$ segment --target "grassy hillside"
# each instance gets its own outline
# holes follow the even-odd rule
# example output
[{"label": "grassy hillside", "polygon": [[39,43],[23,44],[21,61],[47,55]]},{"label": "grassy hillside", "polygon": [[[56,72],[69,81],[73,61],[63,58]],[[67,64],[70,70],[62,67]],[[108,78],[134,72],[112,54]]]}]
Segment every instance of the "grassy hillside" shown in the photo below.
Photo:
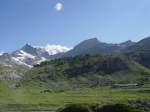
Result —
[{"label": "grassy hillside", "polygon": [[150,71],[149,69],[134,61],[128,59],[128,58],[121,55],[82,55],[84,56],[79,56],[68,58],[58,59],[41,63],[40,65],[35,65],[35,67],[28,71],[25,76],[21,82],[22,86],[34,86],[41,87],[49,89],[70,89],[84,87],[93,87],[106,86],[118,83],[136,83],[141,84],[145,83],[149,81],[149,77]]}]

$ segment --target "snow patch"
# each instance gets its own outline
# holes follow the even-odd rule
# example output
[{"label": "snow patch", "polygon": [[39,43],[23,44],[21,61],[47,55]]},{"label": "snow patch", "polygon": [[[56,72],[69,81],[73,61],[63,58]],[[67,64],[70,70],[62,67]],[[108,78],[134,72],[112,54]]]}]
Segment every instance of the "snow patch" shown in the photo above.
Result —
[{"label": "snow patch", "polygon": [[21,60],[17,57],[12,57],[12,59],[21,65],[27,66],[31,68],[32,66],[27,64],[22,61],[24,60]]},{"label": "snow patch", "polygon": [[73,48],[69,48],[65,46],[57,45],[47,45],[45,46],[35,46],[35,48],[39,48],[44,50],[50,54],[48,55],[54,55],[60,53],[64,53],[72,49]]},{"label": "snow patch", "polygon": [[26,63],[25,62],[26,59],[35,59],[36,57],[30,54],[25,52],[26,51],[20,50],[17,52],[17,56],[12,57],[13,60],[19,64],[22,65],[30,67],[31,67],[33,66],[29,65]]},{"label": "snow patch", "polygon": [[41,56],[41,60],[40,60],[36,63],[39,64],[42,62],[48,60],[46,58],[42,57]]},{"label": "snow patch", "polygon": [[19,55],[23,58],[27,58],[25,57],[35,59],[35,56],[31,55],[31,54],[24,52],[26,51],[20,50],[20,53],[17,55]]}]

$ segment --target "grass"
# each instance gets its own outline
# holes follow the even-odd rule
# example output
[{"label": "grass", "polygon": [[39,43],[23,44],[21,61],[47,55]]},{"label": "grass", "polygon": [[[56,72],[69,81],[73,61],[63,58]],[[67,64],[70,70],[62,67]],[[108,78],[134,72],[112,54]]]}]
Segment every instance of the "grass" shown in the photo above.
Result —
[{"label": "grass", "polygon": [[[0,84],[0,107],[3,108],[11,108],[11,109],[15,108],[19,109],[18,108],[35,109],[39,108],[40,109],[44,108],[48,109],[47,108],[52,110],[57,108],[63,105],[68,104],[102,104],[100,105],[119,103],[127,103],[129,99],[130,100],[145,100],[150,101],[150,96],[149,92],[145,91],[143,91],[144,90],[150,87],[150,84],[145,85],[142,87],[134,89],[116,89],[109,87],[89,88],[83,88],[74,90],[70,90],[62,92],[58,91],[60,92],[41,93],[42,89],[38,88],[18,88],[16,89],[10,88],[5,85]],[[142,89],[143,92],[140,92]]]}]

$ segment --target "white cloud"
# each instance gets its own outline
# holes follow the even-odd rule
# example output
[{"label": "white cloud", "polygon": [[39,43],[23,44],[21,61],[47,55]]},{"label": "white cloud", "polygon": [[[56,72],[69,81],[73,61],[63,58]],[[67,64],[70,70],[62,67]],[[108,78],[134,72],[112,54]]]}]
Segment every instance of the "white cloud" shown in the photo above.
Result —
[{"label": "white cloud", "polygon": [[56,2],[55,9],[57,11],[61,11],[63,8],[63,4],[59,2],[57,4]]},{"label": "white cloud", "polygon": [[3,52],[0,52],[0,56],[3,55]]}]

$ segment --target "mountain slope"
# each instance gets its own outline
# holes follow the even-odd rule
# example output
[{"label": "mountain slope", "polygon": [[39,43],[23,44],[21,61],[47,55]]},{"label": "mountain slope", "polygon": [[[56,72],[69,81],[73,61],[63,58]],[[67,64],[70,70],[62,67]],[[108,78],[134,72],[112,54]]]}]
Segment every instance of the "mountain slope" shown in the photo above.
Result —
[{"label": "mountain slope", "polygon": [[150,37],[146,37],[148,38],[145,38],[141,40],[133,45],[126,48],[125,51],[127,52],[131,52],[129,51],[134,52],[132,51],[141,52],[143,50],[150,50]]},{"label": "mountain slope", "polygon": [[133,45],[129,47],[128,47],[124,50],[124,54],[129,56],[138,62],[146,67],[150,68],[150,37],[146,37],[148,38],[145,38]]},{"label": "mountain slope", "polygon": [[3,66],[16,66],[17,64],[11,57],[8,53],[4,53],[4,54],[0,56],[0,65]]},{"label": "mountain slope", "polygon": [[[117,44],[110,44],[102,42],[100,42],[97,38],[93,38],[91,39],[85,40],[77,45],[71,50],[65,53],[56,55],[54,57],[56,58],[67,57],[80,55],[89,54],[106,54],[119,53],[124,49],[127,47],[128,47],[134,44],[135,43],[131,41],[127,41],[123,43]],[[54,59],[53,57],[50,58]]]},{"label": "mountain slope", "polygon": [[25,73],[25,72],[29,70],[27,67],[10,67],[6,66],[8,67],[0,66],[0,80],[4,82],[5,81],[9,81],[9,82],[17,80],[22,78],[22,77]]},{"label": "mountain slope", "polygon": [[150,79],[146,76],[150,74],[150,70],[141,65],[134,61],[128,59],[128,58],[121,55],[84,55],[80,56],[78,56],[67,58],[53,60],[51,61],[43,62],[39,65],[36,65],[26,74],[21,82],[24,86],[38,86],[46,88],[57,89],[69,88],[88,87],[102,86],[107,85],[111,85],[117,83],[144,83]]}]

